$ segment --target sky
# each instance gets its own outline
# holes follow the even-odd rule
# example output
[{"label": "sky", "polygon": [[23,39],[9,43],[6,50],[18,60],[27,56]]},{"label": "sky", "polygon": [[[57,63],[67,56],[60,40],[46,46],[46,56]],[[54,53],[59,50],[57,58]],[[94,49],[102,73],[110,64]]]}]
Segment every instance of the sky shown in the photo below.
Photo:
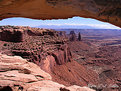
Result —
[{"label": "sky", "polygon": [[69,26],[73,25],[74,26],[83,26],[81,25],[86,26],[88,26],[100,28],[109,29],[119,29],[119,27],[117,27],[111,24],[102,22],[94,19],[87,18],[77,17],[72,17],[74,18],[65,19],[51,20],[40,20],[25,18],[11,18],[5,19],[1,21],[0,22],[0,26],[4,25],[8,25],[23,26],[27,26],[34,27],[43,25],[47,25],[49,26],[54,25],[59,26],[64,25]]}]

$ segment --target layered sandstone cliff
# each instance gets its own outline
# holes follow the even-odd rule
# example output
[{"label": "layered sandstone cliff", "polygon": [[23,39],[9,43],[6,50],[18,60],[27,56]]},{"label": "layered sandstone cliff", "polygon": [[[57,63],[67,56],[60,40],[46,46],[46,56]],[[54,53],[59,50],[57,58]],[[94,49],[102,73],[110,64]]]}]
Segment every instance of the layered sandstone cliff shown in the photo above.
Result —
[{"label": "layered sandstone cliff", "polygon": [[[15,26],[17,27],[11,26],[1,26],[0,31],[1,49],[2,53],[5,53],[9,55],[15,55],[20,56],[27,59],[28,61],[33,62],[37,64],[47,71],[48,71],[52,68],[49,68],[52,67],[55,65],[61,65],[67,62],[71,62],[72,60],[72,56],[69,48],[67,44],[68,39],[64,37],[60,36],[60,33],[56,31],[47,29],[32,28],[28,27],[23,27]],[[48,67],[46,67],[46,63],[44,63],[48,61],[48,60],[49,58],[49,61],[53,61],[48,63],[49,67]],[[43,61],[46,60],[47,60],[47,61]],[[45,69],[46,68],[48,69]]]},{"label": "layered sandstone cliff", "polygon": [[[68,40],[64,34],[61,34],[61,32],[47,29],[32,28],[28,27],[14,26],[2,26],[0,30],[0,34],[1,38],[0,43],[0,51],[3,55],[4,54],[11,56],[20,56],[28,61],[36,64],[43,70],[47,72],[52,76],[52,80],[57,82],[61,84],[63,84],[67,86],[74,85],[84,86],[88,86],[88,84],[98,84],[98,74],[92,70],[86,68],[82,65],[78,64],[77,62],[72,59],[72,55],[69,47],[68,46]],[[21,37],[17,37],[19,38],[15,41],[9,40],[5,37],[3,36],[3,32],[6,37],[8,33],[6,33],[6,31],[10,31],[13,36],[10,36],[12,40],[13,39],[14,40],[14,38],[13,37],[17,35],[16,34],[14,31],[18,30],[22,35]],[[19,40],[22,39],[21,41],[17,41],[18,40]]]}]

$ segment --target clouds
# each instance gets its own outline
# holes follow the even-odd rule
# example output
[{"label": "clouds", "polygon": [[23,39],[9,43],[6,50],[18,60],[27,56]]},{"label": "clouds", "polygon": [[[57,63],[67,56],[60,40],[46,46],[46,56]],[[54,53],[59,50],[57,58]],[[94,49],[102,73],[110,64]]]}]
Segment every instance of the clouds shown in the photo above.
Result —
[{"label": "clouds", "polygon": [[71,28],[70,27],[74,28],[72,27],[76,28],[74,27],[80,28],[85,26],[95,28],[99,29],[97,28],[102,29],[121,29],[121,28],[118,27],[111,24],[83,24],[69,23],[57,24],[51,23],[47,23],[49,24],[42,24],[38,26],[56,26],[62,28],[60,27],[64,28],[63,27],[69,28],[67,27]]},{"label": "clouds", "polygon": [[33,27],[38,26],[54,26],[61,27],[65,26],[68,27],[72,27],[77,28],[75,27],[79,28],[85,26],[96,28],[109,29],[120,29],[120,28],[108,23],[102,22],[94,19],[86,18],[78,17],[74,17],[72,18],[67,19],[51,20],[38,20],[26,18],[11,18],[5,19],[1,21],[0,20],[0,25],[10,25],[25,26],[29,26]]},{"label": "clouds", "polygon": [[119,27],[109,24],[86,24],[89,26],[97,28],[108,29],[121,29]]}]

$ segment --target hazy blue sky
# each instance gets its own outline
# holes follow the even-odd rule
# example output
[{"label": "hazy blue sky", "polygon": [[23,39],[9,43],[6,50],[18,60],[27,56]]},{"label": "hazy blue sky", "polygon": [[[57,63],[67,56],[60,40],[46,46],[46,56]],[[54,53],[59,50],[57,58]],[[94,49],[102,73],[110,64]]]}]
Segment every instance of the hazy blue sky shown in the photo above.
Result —
[{"label": "hazy blue sky", "polygon": [[93,27],[93,26],[101,28],[114,28],[112,29],[119,28],[111,24],[102,22],[94,19],[86,18],[77,17],[73,17],[73,18],[66,19],[52,20],[39,20],[24,18],[11,18],[5,19],[1,21],[0,20],[0,25],[16,25],[25,26],[29,26],[33,27],[43,25],[58,25],[56,26],[65,25],[76,25],[74,26],[88,25]]}]

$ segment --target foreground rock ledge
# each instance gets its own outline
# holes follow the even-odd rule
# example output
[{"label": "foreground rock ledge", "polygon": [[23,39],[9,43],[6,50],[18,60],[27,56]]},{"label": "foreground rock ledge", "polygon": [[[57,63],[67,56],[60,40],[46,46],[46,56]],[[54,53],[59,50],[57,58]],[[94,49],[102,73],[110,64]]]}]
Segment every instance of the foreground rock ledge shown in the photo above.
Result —
[{"label": "foreground rock ledge", "polygon": [[47,73],[40,69],[40,67],[33,63],[29,62],[26,60],[18,56],[9,56],[1,54],[0,55],[0,90],[6,90],[4,89],[10,90],[10,89],[14,91],[36,91],[34,90],[39,91],[63,91],[63,89],[66,89],[66,91],[76,91],[78,88],[78,91],[95,91],[93,90],[92,90],[86,87],[82,87],[74,85],[75,86],[65,87],[64,85],[56,83],[51,80],[51,76]]},{"label": "foreground rock ledge", "polygon": [[92,18],[97,19],[102,21],[111,23],[120,27],[121,27],[121,0],[0,0],[0,19],[3,19],[11,17],[22,17],[38,19],[61,19],[68,18],[76,16],[84,17],[88,18]]}]

